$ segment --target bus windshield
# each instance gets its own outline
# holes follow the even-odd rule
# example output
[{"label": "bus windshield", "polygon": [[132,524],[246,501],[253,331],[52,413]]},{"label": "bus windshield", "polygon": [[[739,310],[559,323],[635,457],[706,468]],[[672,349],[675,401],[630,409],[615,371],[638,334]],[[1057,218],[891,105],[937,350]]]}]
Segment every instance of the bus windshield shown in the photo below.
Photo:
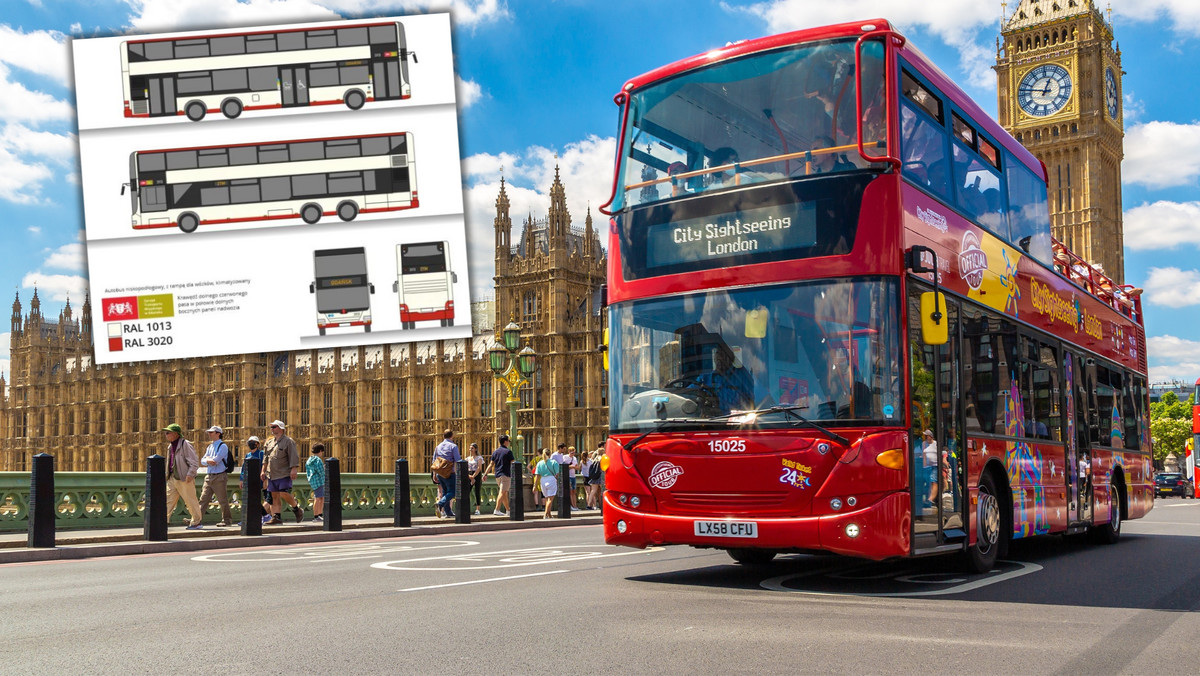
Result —
[{"label": "bus windshield", "polygon": [[[854,40],[840,40],[757,54],[691,71],[631,93],[614,210],[686,194],[760,182],[854,170],[870,166],[857,152],[858,127]],[[871,154],[881,155],[886,130],[883,43],[871,40],[862,47],[864,142]]]},{"label": "bus windshield", "polygon": [[[612,431],[641,430],[668,418],[703,419],[741,411],[778,406],[798,406],[806,418],[826,424],[899,424],[903,421],[896,280],[859,278],[706,292],[613,305],[610,318],[611,422]],[[790,424],[788,415],[760,418],[759,424]]]}]

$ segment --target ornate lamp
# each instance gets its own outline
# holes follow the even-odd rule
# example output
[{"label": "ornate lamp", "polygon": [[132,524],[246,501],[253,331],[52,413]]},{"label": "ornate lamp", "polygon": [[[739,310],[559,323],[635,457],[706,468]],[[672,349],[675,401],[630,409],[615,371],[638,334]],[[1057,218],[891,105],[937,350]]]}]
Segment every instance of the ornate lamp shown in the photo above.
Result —
[{"label": "ornate lamp", "polygon": [[496,343],[489,350],[489,364],[491,369],[496,376],[500,375],[504,369],[508,360],[509,352],[503,345]]},{"label": "ornate lamp", "polygon": [[518,367],[522,375],[528,378],[533,374],[536,368],[536,361],[537,357],[536,353],[531,347],[527,345],[517,354],[518,360]]}]

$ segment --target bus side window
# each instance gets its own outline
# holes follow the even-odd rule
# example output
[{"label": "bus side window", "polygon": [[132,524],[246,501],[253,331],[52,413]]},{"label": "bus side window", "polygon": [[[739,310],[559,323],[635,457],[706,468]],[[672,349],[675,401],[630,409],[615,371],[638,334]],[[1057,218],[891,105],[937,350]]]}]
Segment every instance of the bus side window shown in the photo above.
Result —
[{"label": "bus side window", "polygon": [[278,88],[278,67],[258,67],[248,69],[248,89],[252,91],[272,91]]}]

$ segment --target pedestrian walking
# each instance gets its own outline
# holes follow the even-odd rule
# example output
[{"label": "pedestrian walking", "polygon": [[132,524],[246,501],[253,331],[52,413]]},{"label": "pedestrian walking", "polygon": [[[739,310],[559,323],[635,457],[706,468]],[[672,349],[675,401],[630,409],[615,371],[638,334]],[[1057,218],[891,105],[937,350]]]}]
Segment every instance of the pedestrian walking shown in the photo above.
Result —
[{"label": "pedestrian walking", "polygon": [[560,463],[554,461],[547,448],[542,450],[542,460],[537,464],[536,473],[542,494],[545,498],[544,520],[551,518],[554,500],[558,490],[558,484],[557,477],[560,471]]},{"label": "pedestrian walking", "polygon": [[[245,495],[245,483],[247,479],[247,471],[246,460],[252,459],[263,460],[263,451],[259,437],[253,435],[247,439],[247,445],[249,452],[244,456],[239,475],[239,488],[242,492],[243,498]],[[271,500],[270,493],[264,483],[261,490],[262,498],[262,506],[263,514],[262,521],[264,524],[271,519]]]},{"label": "pedestrian walking", "polygon": [[325,449],[322,443],[315,443],[312,448],[310,457],[306,463],[306,478],[312,490],[313,502],[313,521],[323,521],[323,509],[325,497],[325,481],[326,475],[323,454]]},{"label": "pedestrian walking", "polygon": [[202,514],[196,492],[194,482],[199,466],[197,454],[192,444],[182,437],[182,428],[177,424],[173,423],[162,429],[168,443],[166,468],[167,476],[167,508],[168,522],[181,496],[191,517],[186,529],[194,530],[202,528]]},{"label": "pedestrian walking", "polygon": [[[453,430],[446,429],[443,435],[444,439],[436,448],[434,452],[433,465],[437,474],[438,482],[442,489],[442,495],[437,504],[438,516],[455,517],[452,507],[452,502],[455,496],[456,473],[457,463],[462,459],[458,446],[453,441]],[[449,472],[439,471],[439,467],[445,467],[445,463],[449,463]]]},{"label": "pedestrian walking", "polygon": [[481,504],[481,491],[483,478],[484,460],[480,455],[479,448],[477,443],[472,443],[469,447],[467,462],[468,462],[468,471],[475,498],[475,507],[474,514],[479,516]]},{"label": "pedestrian walking", "polygon": [[577,471],[580,467],[579,461],[576,455],[576,450],[574,446],[568,446],[565,463],[569,465],[569,492],[571,507],[571,511],[575,511],[578,509],[577,504],[577,479],[576,475]]},{"label": "pedestrian walking", "polygon": [[207,429],[210,442],[204,455],[200,460],[200,464],[206,468],[206,474],[201,495],[199,500],[202,510],[208,506],[215,494],[221,513],[221,520],[215,525],[222,527],[232,525],[232,519],[227,487],[228,474],[232,469],[230,458],[232,457],[227,444],[223,441],[223,430],[218,424]]},{"label": "pedestrian walking", "polygon": [[505,434],[501,434],[498,439],[499,446],[492,454],[490,463],[485,473],[490,473],[494,474],[498,489],[496,507],[493,514],[499,516],[507,516],[510,509],[509,494],[511,483],[511,473],[514,460],[513,451],[509,448],[510,438]]},{"label": "pedestrian walking", "polygon": [[265,445],[264,452],[265,459],[261,476],[272,496],[271,519],[266,523],[274,525],[283,523],[281,516],[282,503],[285,502],[291,506],[297,522],[302,522],[303,510],[292,495],[293,482],[298,474],[300,461],[295,442],[285,434],[286,426],[281,420],[274,420],[269,428],[273,436]]},{"label": "pedestrian walking", "polygon": [[590,509],[599,509],[602,477],[601,461],[602,451],[596,451],[592,453],[591,458],[587,466],[587,504]]}]

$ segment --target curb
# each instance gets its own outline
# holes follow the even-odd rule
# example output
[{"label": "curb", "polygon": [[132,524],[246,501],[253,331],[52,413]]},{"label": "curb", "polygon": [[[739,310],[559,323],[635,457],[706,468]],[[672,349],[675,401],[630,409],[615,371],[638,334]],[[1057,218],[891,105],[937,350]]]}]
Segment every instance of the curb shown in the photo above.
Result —
[{"label": "curb", "polygon": [[461,533],[550,528],[571,525],[593,525],[602,523],[602,517],[598,516],[574,517],[568,520],[497,521],[466,524],[451,524],[400,528],[388,526],[379,528],[367,527],[337,532],[316,531],[255,536],[204,537],[162,542],[118,542],[95,544],[71,545],[41,549],[20,548],[0,552],[0,565],[59,560],[73,560],[105,557],[254,547],[412,537]]}]

